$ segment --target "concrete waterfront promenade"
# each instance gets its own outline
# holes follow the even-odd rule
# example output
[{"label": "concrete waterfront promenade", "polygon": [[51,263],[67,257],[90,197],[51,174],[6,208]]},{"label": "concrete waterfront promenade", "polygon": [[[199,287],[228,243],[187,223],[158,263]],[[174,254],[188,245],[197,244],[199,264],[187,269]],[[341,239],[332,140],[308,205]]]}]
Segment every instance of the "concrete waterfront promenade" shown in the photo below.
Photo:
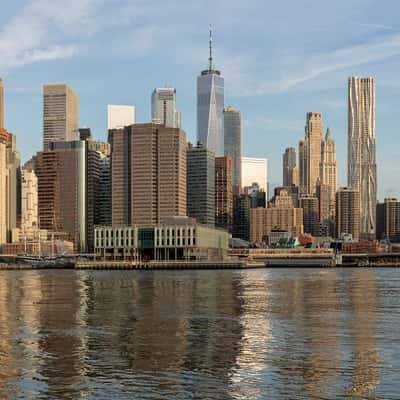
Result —
[{"label": "concrete waterfront promenade", "polygon": [[0,270],[63,269],[90,270],[195,270],[207,269],[209,270],[232,269],[275,268],[322,268],[345,267],[400,267],[400,253],[356,254],[342,254],[336,255],[331,252],[275,252],[257,253],[240,257],[236,256],[224,261],[190,261],[180,260],[156,261],[93,260],[78,258],[65,264],[57,265],[45,261],[35,264],[12,257],[8,258],[3,256],[0,260]]}]

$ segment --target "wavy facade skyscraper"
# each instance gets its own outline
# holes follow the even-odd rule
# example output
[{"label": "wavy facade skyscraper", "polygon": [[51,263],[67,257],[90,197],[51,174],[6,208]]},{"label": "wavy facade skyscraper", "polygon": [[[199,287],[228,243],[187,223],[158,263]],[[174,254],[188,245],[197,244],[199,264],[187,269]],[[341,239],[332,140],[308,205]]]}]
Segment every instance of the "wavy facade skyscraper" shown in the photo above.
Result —
[{"label": "wavy facade skyscraper", "polygon": [[348,186],[360,192],[360,235],[363,237],[374,237],[376,230],[377,177],[376,154],[375,117],[375,79],[370,77],[365,78],[355,77],[350,77],[348,81]]},{"label": "wavy facade skyscraper", "polygon": [[210,29],[209,52],[209,64],[208,69],[202,71],[200,76],[197,79],[197,140],[210,150],[214,152],[217,157],[224,156],[223,119],[224,97],[224,79],[221,75],[220,71],[213,69],[212,46],[212,33]]}]

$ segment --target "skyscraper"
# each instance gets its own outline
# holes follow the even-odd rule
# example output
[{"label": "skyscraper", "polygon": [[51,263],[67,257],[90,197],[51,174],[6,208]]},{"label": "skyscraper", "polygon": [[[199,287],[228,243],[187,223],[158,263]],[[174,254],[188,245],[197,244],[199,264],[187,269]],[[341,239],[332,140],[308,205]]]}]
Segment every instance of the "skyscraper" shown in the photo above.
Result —
[{"label": "skyscraper", "polygon": [[20,157],[19,153],[16,148],[16,135],[9,133],[8,135],[7,150],[7,219],[7,241],[11,243],[12,231],[13,229],[17,228],[17,224],[19,223],[21,210],[21,180]]},{"label": "skyscraper", "polygon": [[151,106],[152,122],[154,123],[158,123],[166,127],[177,128],[181,127],[181,113],[176,111],[176,88],[155,88],[152,94],[152,108]]},{"label": "skyscraper", "polygon": [[233,181],[232,177],[233,165],[232,157],[226,156],[224,157],[217,157],[215,160],[215,220],[216,226],[227,230],[230,232],[232,231],[233,217]]},{"label": "skyscraper", "polygon": [[241,187],[241,168],[242,146],[241,140],[242,132],[241,113],[232,107],[227,107],[223,109],[224,123],[224,154],[232,159],[232,168],[233,190],[235,195],[239,194]]},{"label": "skyscraper", "polygon": [[38,180],[36,175],[34,171],[32,170],[23,169],[21,176],[22,176],[21,181],[21,231],[24,232],[30,231],[38,228]]},{"label": "skyscraper", "polygon": [[241,165],[242,171],[242,187],[247,187],[252,186],[253,183],[257,183],[262,191],[263,190],[267,193],[268,186],[267,163],[268,165],[267,159],[254,158],[246,157],[242,157],[242,161]]},{"label": "skyscraper", "polygon": [[150,225],[162,222],[165,218],[173,216],[185,216],[187,212],[186,195],[186,133],[178,128],[169,128],[156,124],[149,123],[145,124],[135,124],[124,128],[109,131],[109,141],[111,145],[112,199],[112,225],[129,224]]},{"label": "skyscraper", "polygon": [[308,233],[314,236],[320,236],[319,210],[319,203],[318,198],[312,195],[305,195],[299,198],[299,207],[303,209],[303,220],[304,232]]},{"label": "skyscraper", "polygon": [[350,234],[354,240],[358,240],[360,232],[360,199],[359,192],[351,188],[345,187],[339,189],[336,194],[336,237],[340,239],[344,235]]},{"label": "skyscraper", "polygon": [[78,98],[74,91],[66,84],[46,84],[43,88],[43,141],[44,149],[49,148],[49,143],[60,141],[70,141],[79,139],[79,134],[78,130],[79,126],[78,119],[79,110],[78,105]]},{"label": "skyscraper", "polygon": [[333,234],[332,228],[335,215],[335,196],[337,188],[337,173],[336,150],[336,144],[332,139],[330,130],[328,127],[324,140],[322,141],[321,148],[320,177],[317,184],[317,194],[320,204],[319,208],[320,212],[320,221],[323,229],[326,234]]},{"label": "skyscraper", "polygon": [[302,158],[300,165],[301,170],[300,175],[302,180],[301,185],[303,194],[314,195],[316,192],[316,187],[318,179],[320,176],[321,146],[323,133],[322,120],[322,114],[319,112],[308,112],[306,116],[304,147],[304,153],[300,154]]},{"label": "skyscraper", "polygon": [[198,223],[213,227],[215,224],[215,157],[213,152],[202,145],[192,146],[190,143],[187,150],[187,212],[189,217],[195,218]]},{"label": "skyscraper", "polygon": [[371,78],[350,77],[348,81],[348,186],[358,191],[360,195],[360,235],[364,237],[374,237],[376,230],[377,177],[376,154],[375,119],[375,80]]},{"label": "skyscraper", "polygon": [[0,129],[3,128],[4,128],[4,94],[3,81],[4,80],[0,79]]},{"label": "skyscraper", "polygon": [[201,74],[197,79],[197,141],[201,143],[214,152],[215,156],[219,157],[224,155],[223,120],[224,96],[224,80],[219,71],[213,68],[212,47],[212,33],[210,29],[209,50],[209,64],[208,69],[202,71]]},{"label": "skyscraper", "polygon": [[68,142],[56,142],[49,144],[49,148],[42,152],[38,153],[36,161],[36,172],[38,180],[38,207],[40,228],[59,233],[64,233],[66,239],[72,241],[76,251],[83,252],[91,250],[91,243],[95,221],[93,204],[96,196],[94,192],[98,184],[93,181],[98,179],[98,172],[99,168],[97,164],[98,158],[88,147],[88,141],[72,141]]},{"label": "skyscraper", "polygon": [[117,129],[134,124],[136,121],[136,110],[134,106],[126,105],[107,105],[107,130],[113,129]]},{"label": "skyscraper", "polygon": [[8,133],[4,128],[0,128],[0,244],[6,243],[7,239],[7,177],[8,173],[7,166],[7,150],[6,150],[8,139]]},{"label": "skyscraper", "polygon": [[293,148],[286,148],[282,158],[283,162],[283,186],[288,187],[286,186],[298,185],[298,177],[296,176],[298,173],[298,168],[296,168],[297,164],[296,157],[296,150]]},{"label": "skyscraper", "polygon": [[383,203],[378,203],[377,208],[377,239],[387,239],[393,242],[400,243],[400,200],[396,198],[385,198]]}]

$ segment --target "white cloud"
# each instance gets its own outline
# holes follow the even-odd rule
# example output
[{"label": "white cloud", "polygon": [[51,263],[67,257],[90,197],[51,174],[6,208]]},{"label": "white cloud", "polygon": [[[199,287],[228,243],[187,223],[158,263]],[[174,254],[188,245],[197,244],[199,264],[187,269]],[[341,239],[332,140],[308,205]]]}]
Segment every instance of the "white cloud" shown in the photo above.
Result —
[{"label": "white cloud", "polygon": [[13,17],[0,33],[0,70],[8,69],[17,66],[42,61],[46,61],[70,57],[76,53],[78,47],[72,43],[63,44],[63,36],[72,36],[83,29],[88,32],[93,29],[93,24],[89,22],[94,5],[94,0],[69,0],[67,4],[64,0],[32,0],[22,10],[19,14]]}]

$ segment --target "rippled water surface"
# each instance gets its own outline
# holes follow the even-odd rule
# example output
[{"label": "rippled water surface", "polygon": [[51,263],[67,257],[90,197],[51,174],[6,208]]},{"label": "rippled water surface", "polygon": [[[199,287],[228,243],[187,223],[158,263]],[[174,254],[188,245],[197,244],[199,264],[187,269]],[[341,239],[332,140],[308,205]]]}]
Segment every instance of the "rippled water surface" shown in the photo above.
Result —
[{"label": "rippled water surface", "polygon": [[291,399],[400,399],[400,270],[392,269],[325,270],[307,269],[277,269],[242,271],[136,271],[94,272],[56,271],[0,272],[0,399]]}]

